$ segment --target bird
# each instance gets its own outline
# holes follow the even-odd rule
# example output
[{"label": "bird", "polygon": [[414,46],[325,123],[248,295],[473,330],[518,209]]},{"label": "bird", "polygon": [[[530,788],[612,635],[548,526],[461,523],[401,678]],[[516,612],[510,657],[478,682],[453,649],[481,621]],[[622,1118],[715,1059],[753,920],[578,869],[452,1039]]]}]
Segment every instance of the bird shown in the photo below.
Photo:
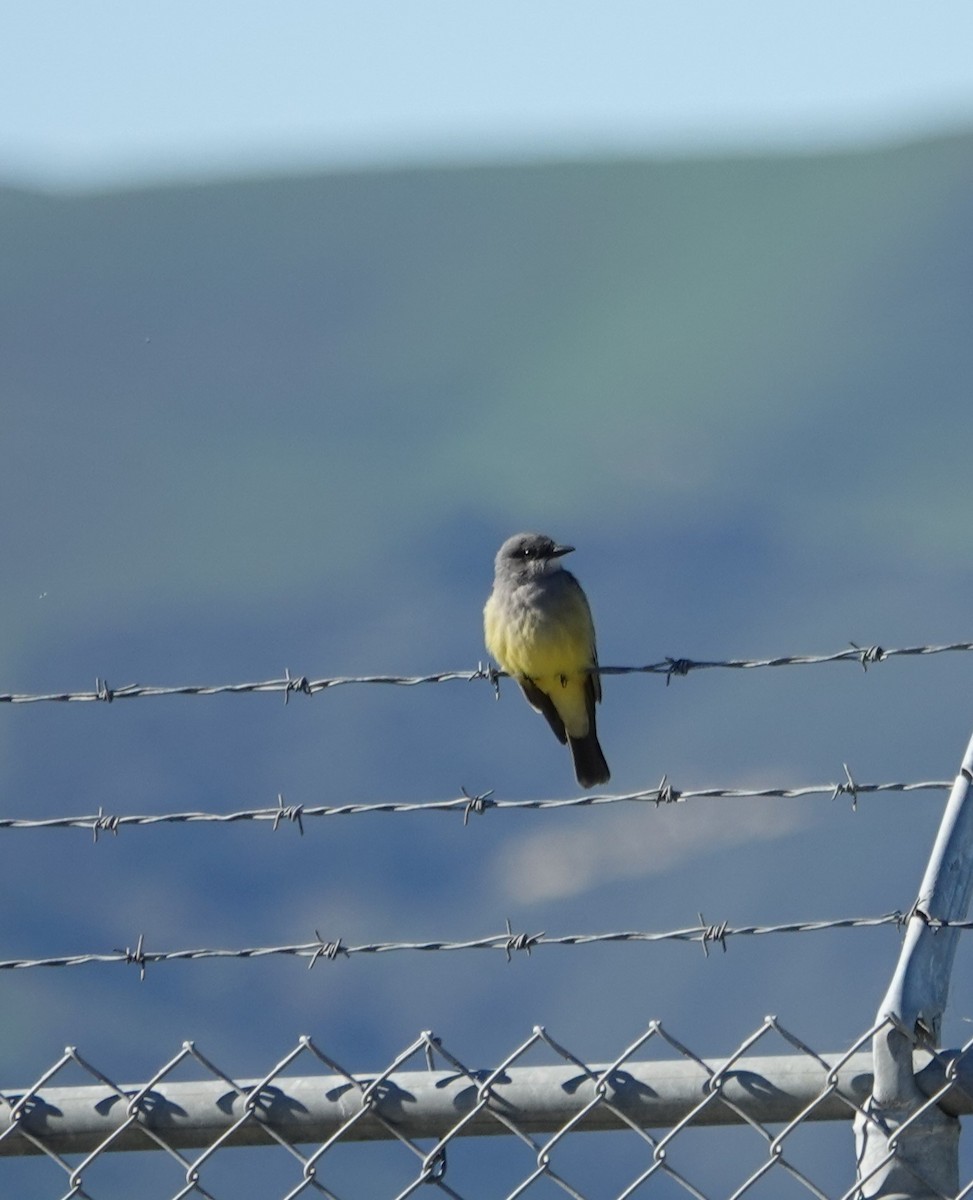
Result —
[{"label": "bird", "polygon": [[560,743],[570,745],[577,782],[588,790],[609,781],[610,772],[597,737],[595,707],[602,697],[594,626],[587,598],[576,578],[562,566],[561,559],[576,548],[556,542],[547,535],[527,532],[508,537],[496,554],[493,587],[484,609],[485,648],[503,669],[517,681],[529,704],[544,716]]}]

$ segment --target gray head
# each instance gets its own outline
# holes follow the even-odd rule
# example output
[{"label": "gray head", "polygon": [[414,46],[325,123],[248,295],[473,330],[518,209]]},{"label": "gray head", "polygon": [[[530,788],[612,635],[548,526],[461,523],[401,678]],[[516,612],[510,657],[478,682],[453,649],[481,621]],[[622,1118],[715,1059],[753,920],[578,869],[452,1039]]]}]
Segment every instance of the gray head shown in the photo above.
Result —
[{"label": "gray head", "polygon": [[560,558],[574,550],[572,546],[559,544],[546,535],[528,532],[516,534],[505,541],[496,555],[495,568],[497,576],[517,581],[534,579],[561,570]]}]

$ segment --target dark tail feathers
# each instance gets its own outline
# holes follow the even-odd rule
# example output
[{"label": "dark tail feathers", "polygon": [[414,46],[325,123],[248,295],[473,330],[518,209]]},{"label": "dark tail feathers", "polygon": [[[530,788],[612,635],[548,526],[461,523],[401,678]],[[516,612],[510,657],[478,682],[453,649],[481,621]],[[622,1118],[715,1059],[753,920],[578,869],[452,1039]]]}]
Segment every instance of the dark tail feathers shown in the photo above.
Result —
[{"label": "dark tail feathers", "polygon": [[576,778],[581,787],[589,789],[608,782],[610,778],[610,772],[599,743],[596,732],[592,729],[587,735],[581,738],[568,738],[573,756]]}]

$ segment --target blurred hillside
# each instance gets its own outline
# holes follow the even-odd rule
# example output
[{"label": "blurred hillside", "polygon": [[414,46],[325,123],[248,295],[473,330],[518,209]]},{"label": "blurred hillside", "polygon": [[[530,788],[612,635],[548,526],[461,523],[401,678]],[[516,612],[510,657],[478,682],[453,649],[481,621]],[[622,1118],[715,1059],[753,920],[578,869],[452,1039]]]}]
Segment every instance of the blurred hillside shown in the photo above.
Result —
[{"label": "blurred hillside", "polygon": [[[964,466],[973,435],[973,135],[835,156],[547,165],[323,176],[68,197],[0,190],[0,337],[3,360],[0,692],[38,692],[130,683],[220,683],[294,675],[405,673],[471,668],[484,658],[479,622],[497,545],[512,531],[534,527],[578,546],[571,563],[593,602],[604,664],[753,656],[967,640],[972,635],[973,532]],[[682,927],[697,918],[747,923],[869,915],[910,906],[943,805],[940,793],[859,801],[721,801],[538,814],[329,818],[269,834],[267,825],[130,828],[96,843],[82,831],[4,832],[5,958],[109,950],[144,937],[153,949],[282,944],[321,935],[350,941],[479,936],[513,925],[553,933]],[[704,1053],[727,1052],[770,1011],[823,1049],[836,1049],[867,1028],[899,949],[893,930],[742,940],[725,955],[677,945],[541,951],[507,965],[502,954],[361,957],[305,969],[293,961],[159,965],[141,983],[131,967],[7,972],[0,990],[5,1086],[35,1079],[69,1041],[129,1081],[149,1074],[188,1036],[236,1075],[257,1074],[306,1031],[357,1070],[382,1065],[421,1028],[434,1028],[483,1063],[503,1054],[539,1020],[592,1059],[612,1056],[655,1015]],[[315,696],[150,699],[102,705],[2,706],[0,758],[4,816],[235,809],[287,803],[444,799],[493,788],[498,799],[576,795],[567,755],[509,685],[497,705],[483,682],[408,689],[349,687]],[[849,665],[606,680],[600,724],[615,788],[782,785],[839,781],[846,761],[859,781],[951,779],[973,724],[969,655],[945,655],[860,668]],[[961,952],[955,994],[971,976]]]}]

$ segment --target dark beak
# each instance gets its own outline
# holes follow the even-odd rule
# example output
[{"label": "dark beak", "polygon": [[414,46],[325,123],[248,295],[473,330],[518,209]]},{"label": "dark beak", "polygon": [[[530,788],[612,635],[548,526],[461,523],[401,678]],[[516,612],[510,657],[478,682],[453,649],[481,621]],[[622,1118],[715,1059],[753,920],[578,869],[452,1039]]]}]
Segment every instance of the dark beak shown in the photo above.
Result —
[{"label": "dark beak", "polygon": [[556,544],[551,552],[551,557],[560,557],[574,551],[575,547],[568,545],[560,545]]}]

